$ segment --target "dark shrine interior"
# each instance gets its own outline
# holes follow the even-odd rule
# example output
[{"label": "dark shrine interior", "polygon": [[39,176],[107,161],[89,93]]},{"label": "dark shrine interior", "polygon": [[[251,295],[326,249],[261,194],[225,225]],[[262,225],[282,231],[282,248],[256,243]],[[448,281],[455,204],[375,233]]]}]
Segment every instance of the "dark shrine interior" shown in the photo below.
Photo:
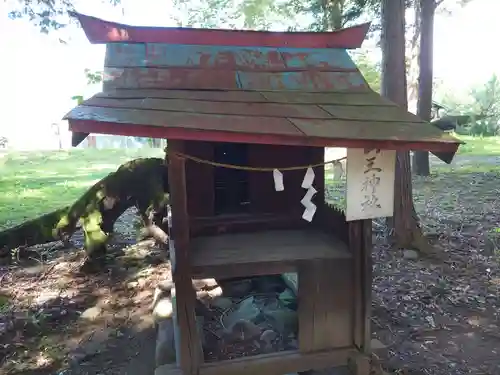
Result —
[{"label": "dark shrine interior", "polygon": [[[220,167],[214,167],[214,211],[215,215],[246,213],[249,209],[250,198],[249,189],[249,171],[237,169]],[[248,166],[249,162],[248,148],[248,144],[236,143],[214,143],[214,162],[224,164],[239,166]]]}]

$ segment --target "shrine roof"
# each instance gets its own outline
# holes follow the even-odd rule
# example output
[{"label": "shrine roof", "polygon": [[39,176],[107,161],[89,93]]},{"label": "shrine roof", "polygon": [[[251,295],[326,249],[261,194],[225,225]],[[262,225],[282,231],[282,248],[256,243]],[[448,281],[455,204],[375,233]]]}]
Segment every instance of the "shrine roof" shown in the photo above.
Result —
[{"label": "shrine roof", "polygon": [[278,32],[245,30],[168,27],[133,26],[104,20],[75,12],[69,14],[79,21],[89,41],[94,44],[101,44],[118,42],[127,43],[155,43],[178,44],[207,45],[261,47],[321,48],[359,48],[364,40],[371,23],[366,23],[332,32]]},{"label": "shrine roof", "polygon": [[327,147],[373,147],[395,149],[419,149],[455,153],[460,143],[458,140],[372,91],[345,49],[359,47],[368,29],[368,24],[329,33],[275,33],[269,32],[135,27],[113,23],[77,14],[90,41],[96,43],[107,43],[105,63],[103,91],[70,111],[65,117],[69,122],[71,131],[78,133],[100,133],[174,139],[300,145]]}]

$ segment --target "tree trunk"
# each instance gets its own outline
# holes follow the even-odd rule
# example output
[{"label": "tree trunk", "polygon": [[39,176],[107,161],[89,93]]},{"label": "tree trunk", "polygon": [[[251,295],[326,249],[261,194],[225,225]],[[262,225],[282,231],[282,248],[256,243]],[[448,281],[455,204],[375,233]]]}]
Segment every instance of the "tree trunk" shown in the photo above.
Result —
[{"label": "tree trunk", "polygon": [[342,28],[344,20],[343,19],[343,11],[345,0],[335,0],[328,3],[327,4],[324,11],[328,19],[328,23],[324,30],[324,31],[331,30],[337,30]]},{"label": "tree trunk", "polygon": [[[420,0],[420,31],[420,42],[419,65],[418,90],[417,115],[424,120],[431,121],[433,79],[433,31],[435,8],[436,7],[435,0]],[[413,155],[413,162],[414,174],[422,176],[430,176],[429,152],[425,151],[416,151]]]},{"label": "tree trunk", "polygon": [[157,138],[153,138],[152,141],[153,148],[161,148],[161,139]]},{"label": "tree trunk", "polygon": [[412,30],[413,31],[409,42],[408,50],[409,56],[406,56],[408,69],[407,73],[408,97],[408,108],[411,113],[416,113],[418,97],[418,82],[419,66],[418,61],[420,46],[420,37],[421,23],[420,25],[421,15],[420,2],[416,0],[413,5],[414,15],[414,24]]},{"label": "tree trunk", "polygon": [[114,223],[129,207],[136,206],[143,220],[144,227],[142,234],[152,237],[162,243],[166,243],[168,238],[165,232],[161,229],[163,217],[166,212],[168,185],[167,168],[162,158],[149,158],[133,160],[122,165],[114,172],[105,177],[89,189],[70,207],[66,207],[0,232],[0,257],[5,257],[10,255],[12,249],[19,247],[26,247],[60,240],[67,243],[80,224],[84,231],[84,248],[90,258],[105,252],[108,239],[113,231]]},{"label": "tree trunk", "polygon": [[[382,71],[381,94],[406,109],[407,105],[407,92],[405,61],[405,7],[404,0],[382,0],[382,33],[381,37],[382,57]],[[396,244],[399,248],[416,248],[422,251],[427,251],[428,247],[421,230],[413,203],[409,152],[397,152],[396,170],[395,174],[394,217],[387,222],[393,230]]]}]

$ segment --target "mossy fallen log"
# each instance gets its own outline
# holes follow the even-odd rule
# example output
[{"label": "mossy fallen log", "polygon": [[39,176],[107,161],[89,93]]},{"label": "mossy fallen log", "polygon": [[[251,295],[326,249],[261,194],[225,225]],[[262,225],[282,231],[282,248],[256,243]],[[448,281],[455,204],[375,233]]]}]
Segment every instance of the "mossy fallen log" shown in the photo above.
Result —
[{"label": "mossy fallen log", "polygon": [[67,244],[76,230],[81,226],[84,232],[84,247],[89,257],[105,252],[107,242],[113,231],[115,222],[129,207],[136,206],[144,224],[143,233],[154,238],[166,244],[168,238],[161,226],[168,202],[168,177],[167,168],[163,159],[157,158],[143,158],[130,161],[122,165],[114,172],[105,177],[91,187],[76,201],[71,206],[60,209],[0,232],[0,256],[8,256],[12,249],[46,243],[60,240]]}]

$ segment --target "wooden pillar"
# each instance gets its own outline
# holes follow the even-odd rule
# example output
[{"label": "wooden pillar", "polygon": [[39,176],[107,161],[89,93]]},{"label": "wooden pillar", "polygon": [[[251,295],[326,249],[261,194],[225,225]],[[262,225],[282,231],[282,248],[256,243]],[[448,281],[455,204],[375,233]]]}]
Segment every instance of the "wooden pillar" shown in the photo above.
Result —
[{"label": "wooden pillar", "polygon": [[350,259],[318,259],[314,260],[301,262],[298,274],[298,316],[299,350],[303,353],[308,353],[331,349],[345,348],[351,345],[353,340],[352,335],[352,280],[349,267]]},{"label": "wooden pillar", "polygon": [[192,285],[191,267],[189,253],[189,219],[187,209],[185,159],[176,156],[176,152],[183,152],[183,141],[169,140],[168,145],[168,169],[170,193],[170,201],[172,217],[171,239],[172,243],[170,256],[172,268],[172,276],[176,291],[175,302],[175,315],[179,330],[179,363],[184,375],[195,375],[199,373],[199,367],[203,360],[200,348],[201,343],[196,325],[195,314],[196,295]]},{"label": "wooden pillar", "polygon": [[369,373],[369,361],[371,354],[371,328],[372,274],[372,260],[371,256],[372,246],[372,220],[358,220],[349,223],[349,247],[353,254],[354,300],[354,343],[364,356],[358,357],[354,366],[356,375],[364,375]]}]

